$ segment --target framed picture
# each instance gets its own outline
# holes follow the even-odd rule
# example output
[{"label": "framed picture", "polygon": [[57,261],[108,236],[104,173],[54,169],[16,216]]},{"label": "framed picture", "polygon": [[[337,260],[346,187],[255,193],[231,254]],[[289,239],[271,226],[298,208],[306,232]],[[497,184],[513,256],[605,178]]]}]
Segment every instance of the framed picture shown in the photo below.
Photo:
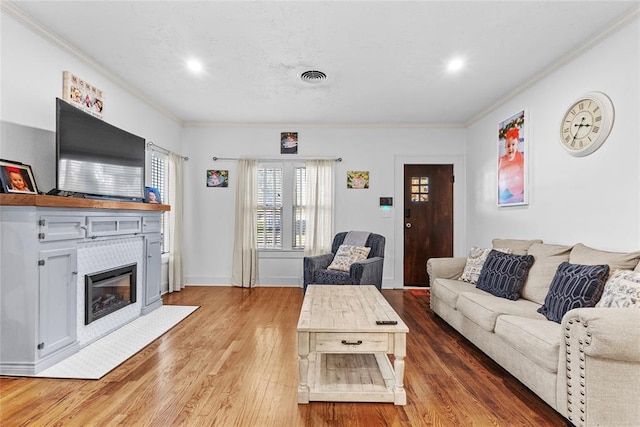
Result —
[{"label": "framed picture", "polygon": [[0,179],[3,192],[8,193],[36,194],[38,193],[37,188],[31,167],[28,165],[4,160],[0,160]]},{"label": "framed picture", "polygon": [[526,130],[527,120],[526,110],[522,110],[499,123],[498,127],[497,182],[497,206],[527,205],[528,201],[528,157],[529,143]]},{"label": "framed picture", "polygon": [[207,174],[206,187],[228,187],[228,170],[207,170]]},{"label": "framed picture", "polygon": [[161,204],[162,203],[160,194],[158,189],[154,187],[145,187],[145,200],[144,198],[145,203]]},{"label": "framed picture", "polygon": [[347,189],[369,189],[369,171],[347,171]]},{"label": "framed picture", "polygon": [[298,132],[281,132],[281,154],[298,154]]},{"label": "framed picture", "polygon": [[67,71],[63,71],[63,95],[62,99],[92,115],[99,118],[103,118],[104,100],[104,94],[102,90],[90,84],[79,77]]}]

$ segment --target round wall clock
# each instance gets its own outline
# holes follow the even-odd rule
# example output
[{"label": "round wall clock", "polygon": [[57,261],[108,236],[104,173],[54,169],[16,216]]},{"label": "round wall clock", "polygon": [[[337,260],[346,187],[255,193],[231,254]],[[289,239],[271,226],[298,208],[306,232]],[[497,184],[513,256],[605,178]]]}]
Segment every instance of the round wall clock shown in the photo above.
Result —
[{"label": "round wall clock", "polygon": [[574,156],[579,157],[588,155],[596,151],[607,139],[613,126],[615,113],[613,103],[608,96],[600,92],[589,92],[578,99],[568,108],[562,120],[560,128],[560,136],[562,147]]}]

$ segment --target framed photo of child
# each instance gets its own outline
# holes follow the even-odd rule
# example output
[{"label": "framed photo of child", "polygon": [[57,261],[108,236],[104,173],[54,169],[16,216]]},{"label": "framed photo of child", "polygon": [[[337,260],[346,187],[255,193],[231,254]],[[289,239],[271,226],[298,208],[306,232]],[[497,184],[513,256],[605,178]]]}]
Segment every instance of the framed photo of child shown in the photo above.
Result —
[{"label": "framed photo of child", "polygon": [[528,201],[528,162],[529,142],[526,131],[527,119],[526,110],[522,110],[499,123],[498,127],[497,188],[497,200],[498,206],[526,205]]},{"label": "framed photo of child", "polygon": [[147,187],[149,186],[145,187],[145,200],[144,198],[145,203],[160,204],[162,203],[160,194],[158,189],[154,187]]},{"label": "framed photo of child", "polygon": [[3,192],[8,193],[38,194],[37,188],[31,166],[23,164],[4,160],[0,160],[0,179]]}]

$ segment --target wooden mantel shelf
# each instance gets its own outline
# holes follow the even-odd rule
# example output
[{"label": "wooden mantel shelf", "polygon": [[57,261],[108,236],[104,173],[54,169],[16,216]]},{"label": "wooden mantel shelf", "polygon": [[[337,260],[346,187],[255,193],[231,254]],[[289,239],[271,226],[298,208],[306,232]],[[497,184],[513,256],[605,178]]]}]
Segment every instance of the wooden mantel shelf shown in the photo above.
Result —
[{"label": "wooden mantel shelf", "polygon": [[158,211],[170,211],[169,205],[107,200],[92,199],[88,199],[72,197],[26,194],[0,194],[0,206],[27,206],[48,207],[71,208],[106,209],[131,210]]}]

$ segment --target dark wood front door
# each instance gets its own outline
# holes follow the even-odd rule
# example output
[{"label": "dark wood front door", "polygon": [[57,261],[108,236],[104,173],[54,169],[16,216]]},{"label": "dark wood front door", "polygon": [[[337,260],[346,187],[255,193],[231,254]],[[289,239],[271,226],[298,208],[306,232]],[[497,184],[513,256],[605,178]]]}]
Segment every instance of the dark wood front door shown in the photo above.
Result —
[{"label": "dark wood front door", "polygon": [[417,286],[428,286],[428,280],[426,269],[426,263],[429,258],[436,257],[453,257],[453,165],[410,165],[406,164],[404,170],[404,285]]}]

